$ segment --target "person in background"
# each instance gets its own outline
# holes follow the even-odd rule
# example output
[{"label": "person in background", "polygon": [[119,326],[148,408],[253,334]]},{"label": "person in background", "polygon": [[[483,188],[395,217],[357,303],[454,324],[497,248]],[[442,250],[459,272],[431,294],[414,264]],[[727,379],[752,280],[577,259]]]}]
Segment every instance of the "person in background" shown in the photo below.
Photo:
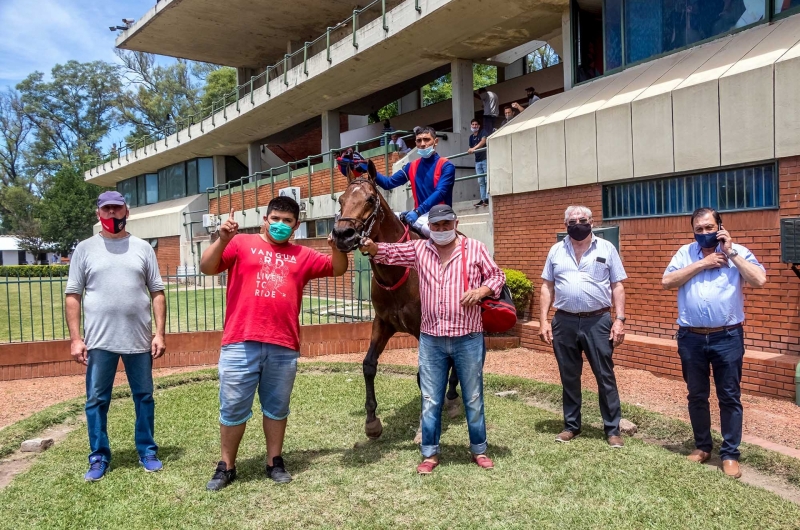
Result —
[{"label": "person in background", "polygon": [[515,116],[516,118],[516,114],[515,112],[511,106],[508,106],[504,108],[504,119],[501,124],[501,128],[502,127],[506,125],[511,122]]},{"label": "person in background", "polygon": [[[625,295],[622,283],[627,277],[619,255],[613,244],[592,234],[593,223],[591,210],[583,206],[569,206],[565,212],[564,224],[568,235],[550,249],[542,275],[540,327],[540,337],[549,345],[553,345],[563,388],[564,429],[556,438],[557,442],[567,443],[581,433],[581,377],[584,352],[597,382],[600,409],[608,444],[613,448],[621,448],[624,444],[619,428],[621,409],[612,356],[614,348],[624,341]],[[556,310],[551,326],[548,317],[551,300]],[[612,319],[611,312],[612,304],[616,314]]]},{"label": "person in background", "polygon": [[391,125],[390,121],[391,120],[387,119],[383,121],[383,134],[380,139],[380,146],[386,145],[387,141],[387,133],[392,133],[395,129]]},{"label": "person in background", "polygon": [[731,233],[724,229],[720,214],[714,209],[705,207],[695,210],[690,218],[695,241],[680,248],[664,272],[662,286],[666,289],[678,289],[678,329],[676,336],[683,376],[688,388],[688,407],[696,448],[688,457],[690,461],[702,463],[709,459],[712,448],[711,425],[709,402],[711,369],[719,402],[721,431],[723,442],[720,448],[723,472],[734,479],[741,476],[738,447],[741,441],[743,413],[740,388],[744,351],[744,284],[757,288],[763,287],[766,282],[766,270],[746,247],[733,243]]},{"label": "person in background", "polygon": [[499,99],[496,93],[489,91],[485,88],[480,88],[474,93],[474,97],[481,100],[483,107],[483,130],[487,135],[491,135],[495,129],[495,121],[499,114]]},{"label": "person in background", "polygon": [[534,87],[526,87],[526,95],[528,99],[528,102],[521,105],[516,102],[512,103],[511,105],[517,112],[521,113],[526,108],[540,100],[539,96],[536,92]]},{"label": "person in background", "polygon": [[399,134],[395,133],[391,135],[391,143],[395,146],[397,151],[402,155],[404,155],[411,151],[411,150],[406,144],[403,138],[401,138]]},{"label": "person in background", "polygon": [[486,151],[474,152],[485,147],[486,143],[487,135],[481,128],[480,122],[476,119],[471,120],[471,129],[472,133],[469,138],[469,148],[468,153],[475,155],[475,168],[476,174],[484,176],[478,177],[480,200],[474,205],[476,208],[488,206],[487,179],[487,166]]},{"label": "person in background", "polygon": [[[96,213],[101,225],[101,232],[77,244],[72,256],[66,290],[66,317],[71,340],[70,353],[75,361],[87,366],[86,377],[87,397],[85,407],[90,448],[89,469],[84,477],[86,481],[100,481],[109,469],[111,452],[107,429],[107,415],[111,401],[113,384],[120,359],[123,363],[135,408],[134,440],[140,463],[146,472],[157,472],[163,468],[157,456],[158,447],[154,439],[153,360],[164,355],[166,308],[164,288],[154,250],[149,243],[128,233],[125,228],[129,211],[123,196],[114,190],[99,194]],[[84,335],[81,334],[81,306],[84,310]],[[151,308],[156,322],[156,333],[152,333]]]}]

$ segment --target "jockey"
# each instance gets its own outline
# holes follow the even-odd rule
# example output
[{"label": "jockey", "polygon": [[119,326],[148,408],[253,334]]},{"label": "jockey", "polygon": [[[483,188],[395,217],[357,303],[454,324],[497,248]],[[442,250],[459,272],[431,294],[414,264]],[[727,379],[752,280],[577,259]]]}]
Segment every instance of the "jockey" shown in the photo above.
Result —
[{"label": "jockey", "polygon": [[[434,151],[438,141],[435,131],[431,126],[416,129],[416,146],[421,158],[413,161],[390,177],[377,173],[376,182],[381,188],[389,190],[410,182],[414,199],[415,209],[398,214],[401,220],[428,238],[430,233],[427,220],[429,211],[435,204],[446,204],[452,207],[452,194],[455,181],[455,166],[448,160]],[[348,149],[337,161],[342,174],[348,175],[348,170],[357,178],[367,173],[368,162],[358,153]]]}]

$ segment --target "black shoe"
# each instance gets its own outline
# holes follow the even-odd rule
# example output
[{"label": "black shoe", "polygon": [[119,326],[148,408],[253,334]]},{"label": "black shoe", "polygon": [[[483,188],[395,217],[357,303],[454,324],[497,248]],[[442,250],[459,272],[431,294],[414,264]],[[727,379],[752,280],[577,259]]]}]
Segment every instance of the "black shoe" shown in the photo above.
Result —
[{"label": "black shoe", "polygon": [[475,209],[476,208],[480,207],[484,205],[484,201],[482,200],[481,200],[474,204]]},{"label": "black shoe", "polygon": [[218,491],[226,487],[236,479],[236,468],[228,470],[225,461],[220,461],[211,480],[207,484],[207,490],[212,491]]},{"label": "black shoe", "polygon": [[266,476],[277,483],[287,483],[292,481],[292,476],[286,471],[282,456],[277,456],[273,458],[273,466],[267,465],[266,468]]}]

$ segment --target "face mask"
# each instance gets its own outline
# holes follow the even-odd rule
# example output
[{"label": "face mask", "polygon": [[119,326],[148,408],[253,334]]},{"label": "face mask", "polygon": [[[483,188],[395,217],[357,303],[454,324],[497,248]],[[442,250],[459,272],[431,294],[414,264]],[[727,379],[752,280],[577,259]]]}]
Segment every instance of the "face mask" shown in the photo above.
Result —
[{"label": "face mask", "polygon": [[113,218],[101,218],[100,222],[103,229],[113,234],[117,234],[124,230],[126,223],[126,218],[119,219]]},{"label": "face mask", "polygon": [[420,148],[417,149],[419,154],[422,158],[429,158],[434,152],[434,147],[432,146],[430,147],[422,149]]},{"label": "face mask", "polygon": [[711,232],[713,233],[697,234],[694,235],[696,240],[701,247],[706,249],[715,248],[718,243],[717,236],[717,232]]},{"label": "face mask", "polygon": [[456,233],[455,229],[447,231],[430,231],[430,237],[433,242],[439,245],[446,245],[452,242],[456,237]]},{"label": "face mask", "polygon": [[576,241],[581,241],[585,239],[591,234],[592,228],[590,224],[581,224],[580,223],[573,225],[568,225],[567,230],[568,234],[570,238]]},{"label": "face mask", "polygon": [[474,133],[477,133],[480,129],[480,127],[471,127],[471,131]]},{"label": "face mask", "polygon": [[276,241],[281,243],[288,240],[292,233],[292,228],[282,222],[276,222],[274,223],[270,223],[269,228],[269,233],[272,238]]}]

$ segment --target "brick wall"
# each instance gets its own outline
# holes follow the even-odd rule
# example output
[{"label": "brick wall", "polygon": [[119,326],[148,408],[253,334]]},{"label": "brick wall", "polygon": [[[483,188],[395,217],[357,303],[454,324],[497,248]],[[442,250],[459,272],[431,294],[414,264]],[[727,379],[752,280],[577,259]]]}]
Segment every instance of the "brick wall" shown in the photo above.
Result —
[{"label": "brick wall", "polygon": [[160,274],[164,276],[168,274],[175,275],[177,267],[181,265],[180,254],[180,236],[171,236],[167,237],[158,238],[158,243],[155,249],[155,253],[158,261]]},{"label": "brick wall", "polygon": [[[272,151],[285,162],[292,160],[299,160],[320,153],[321,149],[322,131],[320,125],[304,134],[288,142],[284,142],[279,144],[282,149],[276,148]],[[339,118],[340,126],[340,133],[348,130],[348,115],[344,114],[340,114]],[[286,153],[292,156],[290,159]]]},{"label": "brick wall", "polygon": [[[724,225],[732,233],[734,241],[749,248],[767,269],[769,283],[762,289],[745,288],[746,348],[766,352],[800,354],[800,281],[787,265],[780,262],[780,218],[800,216],[800,156],[780,160],[780,210],[756,211],[723,214]],[[609,221],[603,225],[619,225],[621,255],[629,278],[625,281],[627,328],[628,332],[650,337],[670,339],[676,330],[677,304],[675,291],[664,291],[659,283],[664,270],[679,246],[692,241],[690,218],[686,216]],[[519,269],[528,274],[538,288],[541,283],[540,277],[548,250],[555,241],[556,233],[563,230],[563,211],[570,204],[583,204],[592,209],[595,224],[602,222],[601,185],[590,185],[497,197],[494,201],[495,258],[501,266]],[[538,315],[539,293],[537,288],[533,303],[534,315]]]},{"label": "brick wall", "polygon": [[[331,179],[333,179],[333,191],[338,192],[344,191],[347,185],[347,180],[335,165],[333,169],[325,169],[311,173],[311,192],[309,196],[309,179],[307,174],[293,177],[290,185],[300,187],[301,198],[307,198],[331,193]],[[230,212],[231,208],[237,211],[242,210],[243,200],[245,209],[256,208],[256,191],[259,206],[266,206],[272,198],[272,185],[259,185],[257,189],[247,189],[243,194],[238,190],[227,196],[223,195],[219,200],[219,205],[216,197],[211,198],[209,202],[209,212],[216,214]],[[375,165],[378,172],[385,174],[387,166],[385,155],[370,158]],[[399,159],[399,153],[390,153],[388,168]],[[274,186],[276,196],[279,189],[289,186],[288,181],[284,180]]]}]

